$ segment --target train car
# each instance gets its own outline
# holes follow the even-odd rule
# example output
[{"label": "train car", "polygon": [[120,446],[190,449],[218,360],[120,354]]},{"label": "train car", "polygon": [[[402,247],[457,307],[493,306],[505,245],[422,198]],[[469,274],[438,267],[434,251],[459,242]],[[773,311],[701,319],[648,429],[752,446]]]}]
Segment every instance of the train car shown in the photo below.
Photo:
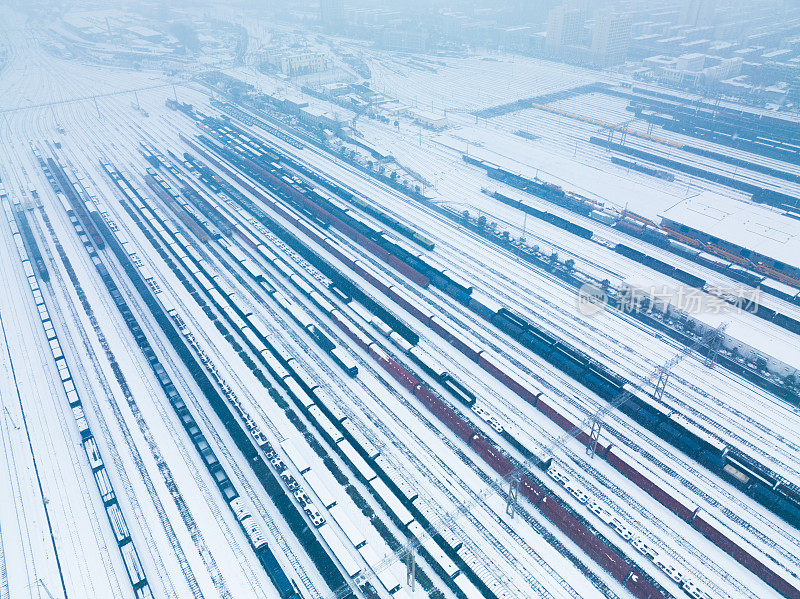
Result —
[{"label": "train car", "polygon": [[528,330],[529,324],[526,319],[512,312],[508,309],[504,307],[499,309],[492,319],[493,324],[511,336],[517,338],[521,338],[524,333]]},{"label": "train car", "polygon": [[[345,439],[340,439],[337,443],[338,447],[361,477],[368,483],[376,478],[377,474],[367,461],[360,455],[350,442]],[[373,462],[377,462],[380,456],[376,456]]]},{"label": "train car", "polygon": [[294,586],[278,563],[272,551],[265,545],[259,549],[258,554],[259,560],[266,571],[277,590],[281,599],[293,599],[299,596]]},{"label": "train car", "polygon": [[362,567],[359,561],[352,556],[349,551],[338,537],[330,524],[326,524],[318,528],[320,535],[326,543],[348,576],[352,578],[358,575],[362,571]]},{"label": "train car", "polygon": [[375,572],[378,579],[389,594],[392,595],[400,590],[401,585],[400,578],[396,575],[392,566],[384,567],[383,563],[383,558],[375,553],[371,546],[367,545],[358,550],[370,568]]},{"label": "train car", "polygon": [[346,351],[339,347],[335,347],[328,352],[333,359],[346,373],[352,377],[358,376],[358,366]]},{"label": "train car", "polygon": [[326,485],[314,471],[308,470],[303,475],[303,477],[306,481],[311,489],[317,497],[321,505],[328,509],[332,507],[337,503],[335,498]]},{"label": "train car", "polygon": [[414,362],[418,364],[424,371],[440,382],[444,381],[448,374],[447,368],[425,350],[418,346],[414,346],[407,352]]},{"label": "train car", "polygon": [[339,430],[321,410],[318,406],[311,406],[308,410],[309,414],[318,422],[323,431],[332,443],[336,444],[344,438],[342,434]]},{"label": "train car", "polygon": [[461,382],[450,374],[447,372],[441,383],[443,387],[457,399],[461,403],[469,407],[475,406],[476,400],[476,395]]},{"label": "train car", "polygon": [[328,510],[331,516],[344,533],[353,546],[358,549],[368,544],[366,538],[361,531],[359,527],[355,525],[347,513],[345,508],[338,505],[334,505]]},{"label": "train car", "polygon": [[399,525],[407,527],[415,520],[411,513],[388,487],[380,478],[376,478],[369,482],[372,487],[379,498],[385,505],[388,512]]},{"label": "train car", "polygon": [[147,584],[145,573],[135,549],[131,543],[128,543],[119,547],[122,554],[123,562],[131,583],[135,589],[142,587]]},{"label": "train car", "polygon": [[373,460],[381,453],[360,429],[348,418],[344,418],[340,422],[345,431],[350,435],[353,446],[358,449],[362,455],[366,456],[367,460]]}]

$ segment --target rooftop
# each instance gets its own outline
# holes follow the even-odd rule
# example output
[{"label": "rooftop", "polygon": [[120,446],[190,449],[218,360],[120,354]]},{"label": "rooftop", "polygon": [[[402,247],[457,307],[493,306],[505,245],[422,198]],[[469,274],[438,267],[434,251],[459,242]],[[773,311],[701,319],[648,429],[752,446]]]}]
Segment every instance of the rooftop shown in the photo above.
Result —
[{"label": "rooftop", "polygon": [[700,194],[676,204],[660,213],[661,217],[679,223],[792,266],[800,268],[800,227],[797,221],[765,207],[731,199],[715,194]]},{"label": "rooftop", "polygon": [[161,37],[162,33],[146,27],[140,26],[131,26],[127,28],[130,32],[134,33],[143,37]]}]

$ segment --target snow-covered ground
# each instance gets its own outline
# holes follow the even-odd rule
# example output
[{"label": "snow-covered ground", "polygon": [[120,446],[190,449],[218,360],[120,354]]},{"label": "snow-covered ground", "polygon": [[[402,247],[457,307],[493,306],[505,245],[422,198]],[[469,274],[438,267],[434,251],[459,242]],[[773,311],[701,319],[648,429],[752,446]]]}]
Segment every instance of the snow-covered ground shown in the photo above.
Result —
[{"label": "snow-covered ground", "polygon": [[[321,445],[378,517],[387,520],[384,509],[303,413],[304,438],[177,277],[190,273],[182,264],[171,269],[145,233],[160,235],[150,224],[140,228],[122,207],[123,197],[99,164],[108,160],[141,189],[147,164],[139,151],[140,141],[179,156],[189,149],[178,137],[199,132],[190,119],[163,106],[172,93],[208,113],[216,113],[204,92],[143,71],[136,73],[56,59],[44,52],[16,14],[2,10],[3,26],[9,41],[9,63],[0,74],[1,175],[7,194],[25,205],[52,277],[44,294],[141,559],[155,597],[278,597],[117,310],[29,147],[29,142],[68,165],[95,189],[99,203],[125,234],[197,341],[298,480],[304,480],[291,455],[298,447],[383,564],[369,571],[377,559],[354,547],[327,507],[320,510],[350,560],[356,561],[384,599],[390,596],[377,581],[389,572],[402,582],[398,596],[425,597],[405,584],[405,566],[308,444],[309,436]],[[418,502],[439,526],[446,525],[480,565],[476,569],[498,596],[570,598],[628,596],[627,591],[538,511],[521,502],[520,518],[507,515],[504,482],[345,335],[290,279],[233,235],[228,241],[252,257],[274,285],[358,362],[359,376],[349,378],[268,293],[252,282],[216,241],[203,242],[173,219],[204,259],[210,273],[236,291],[239,305],[261,316],[274,339],[320,384],[396,473],[396,482],[419,493]],[[5,279],[0,296],[1,455],[0,477],[0,596],[128,597],[131,591],[33,305],[17,293],[26,283],[7,224],[0,218],[0,271]],[[610,167],[583,141],[556,133],[564,117],[530,112],[479,122],[463,112],[598,81],[598,73],[534,60],[499,57],[435,59],[424,70],[407,58],[374,52],[369,57],[376,88],[411,105],[448,111],[452,126],[444,133],[422,132],[404,120],[398,129],[362,118],[361,134],[434,183],[438,201],[485,214],[513,229],[523,227],[522,214],[487,197],[482,186],[514,194],[461,160],[461,152],[512,165],[587,195],[651,215],[694,193],[716,194],[680,180],[668,185]],[[475,285],[476,290],[531,318],[630,380],[643,381],[681,349],[623,315],[608,312],[590,319],[577,312],[573,290],[311,145],[300,150],[261,130],[257,133],[277,147],[356,190],[436,242],[435,258]],[[578,443],[440,337],[354,273],[348,274],[420,332],[420,343],[478,396],[479,404],[534,454],[552,448],[558,465],[636,533],[674,562],[713,597],[773,597],[773,590],[604,461],[590,458]],[[665,398],[720,438],[742,448],[792,482],[800,483],[800,412],[748,382],[689,357],[676,366]],[[739,541],[790,579],[800,568],[800,536],[797,530],[620,412],[605,415],[604,434],[634,454],[664,483],[724,522]],[[101,253],[152,345],[240,493],[253,508],[278,561],[306,597],[334,597],[308,554],[289,528],[111,254]],[[437,290],[419,288],[332,228],[325,233],[479,346],[491,349],[578,423],[605,405],[604,401]],[[527,236],[612,279],[672,283],[608,250],[528,219]],[[180,164],[180,178],[190,180],[236,224],[281,257],[293,272],[335,303],[346,319],[380,339],[380,334],[328,291],[285,246],[209,192]],[[547,490],[580,513],[673,596],[684,596],[679,586],[554,481],[546,479]],[[795,359],[797,336],[742,313],[730,328],[734,334],[763,337],[781,359]],[[523,463],[525,456],[465,407],[462,416],[512,457]],[[265,212],[332,263],[334,255],[263,203]],[[83,296],[69,278],[54,244],[58,241],[75,269]],[[422,566],[448,598],[454,595],[426,563]],[[594,116],[619,125],[618,106]],[[134,88],[149,118],[130,108]],[[530,142],[512,134],[522,128],[543,137]],[[288,86],[250,73],[268,89]],[[572,98],[556,105],[570,112],[582,107]],[[153,206],[169,212],[149,191],[143,191]],[[251,201],[256,196],[224,177]],[[391,524],[392,533],[405,542],[405,532]],[[425,380],[444,396],[436,380]]]}]

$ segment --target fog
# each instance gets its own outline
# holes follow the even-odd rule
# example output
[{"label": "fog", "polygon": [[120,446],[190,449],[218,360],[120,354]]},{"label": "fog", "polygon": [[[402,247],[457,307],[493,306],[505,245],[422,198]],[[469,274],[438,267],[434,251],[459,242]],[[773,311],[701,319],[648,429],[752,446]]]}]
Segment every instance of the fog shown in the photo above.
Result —
[{"label": "fog", "polygon": [[797,0],[461,0],[11,1],[0,9],[0,599],[529,599],[729,599],[800,598],[800,19]]}]

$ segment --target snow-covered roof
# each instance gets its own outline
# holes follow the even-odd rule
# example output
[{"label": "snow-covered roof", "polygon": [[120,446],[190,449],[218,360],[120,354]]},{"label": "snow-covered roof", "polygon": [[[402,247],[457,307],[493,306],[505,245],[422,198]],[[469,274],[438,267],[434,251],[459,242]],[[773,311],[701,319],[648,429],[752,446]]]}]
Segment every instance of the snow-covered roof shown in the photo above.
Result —
[{"label": "snow-covered roof", "polygon": [[160,32],[146,27],[140,26],[132,26],[128,27],[128,31],[142,37],[149,38],[161,37],[163,34]]},{"label": "snow-covered roof", "polygon": [[706,233],[718,238],[796,267],[800,268],[800,222],[765,207],[734,200],[717,194],[700,194],[676,204],[661,213],[661,217]]},{"label": "snow-covered roof", "polygon": [[413,117],[433,122],[442,120],[446,120],[446,116],[442,113],[437,113],[437,112],[424,109],[417,108],[413,108],[408,111]]}]

